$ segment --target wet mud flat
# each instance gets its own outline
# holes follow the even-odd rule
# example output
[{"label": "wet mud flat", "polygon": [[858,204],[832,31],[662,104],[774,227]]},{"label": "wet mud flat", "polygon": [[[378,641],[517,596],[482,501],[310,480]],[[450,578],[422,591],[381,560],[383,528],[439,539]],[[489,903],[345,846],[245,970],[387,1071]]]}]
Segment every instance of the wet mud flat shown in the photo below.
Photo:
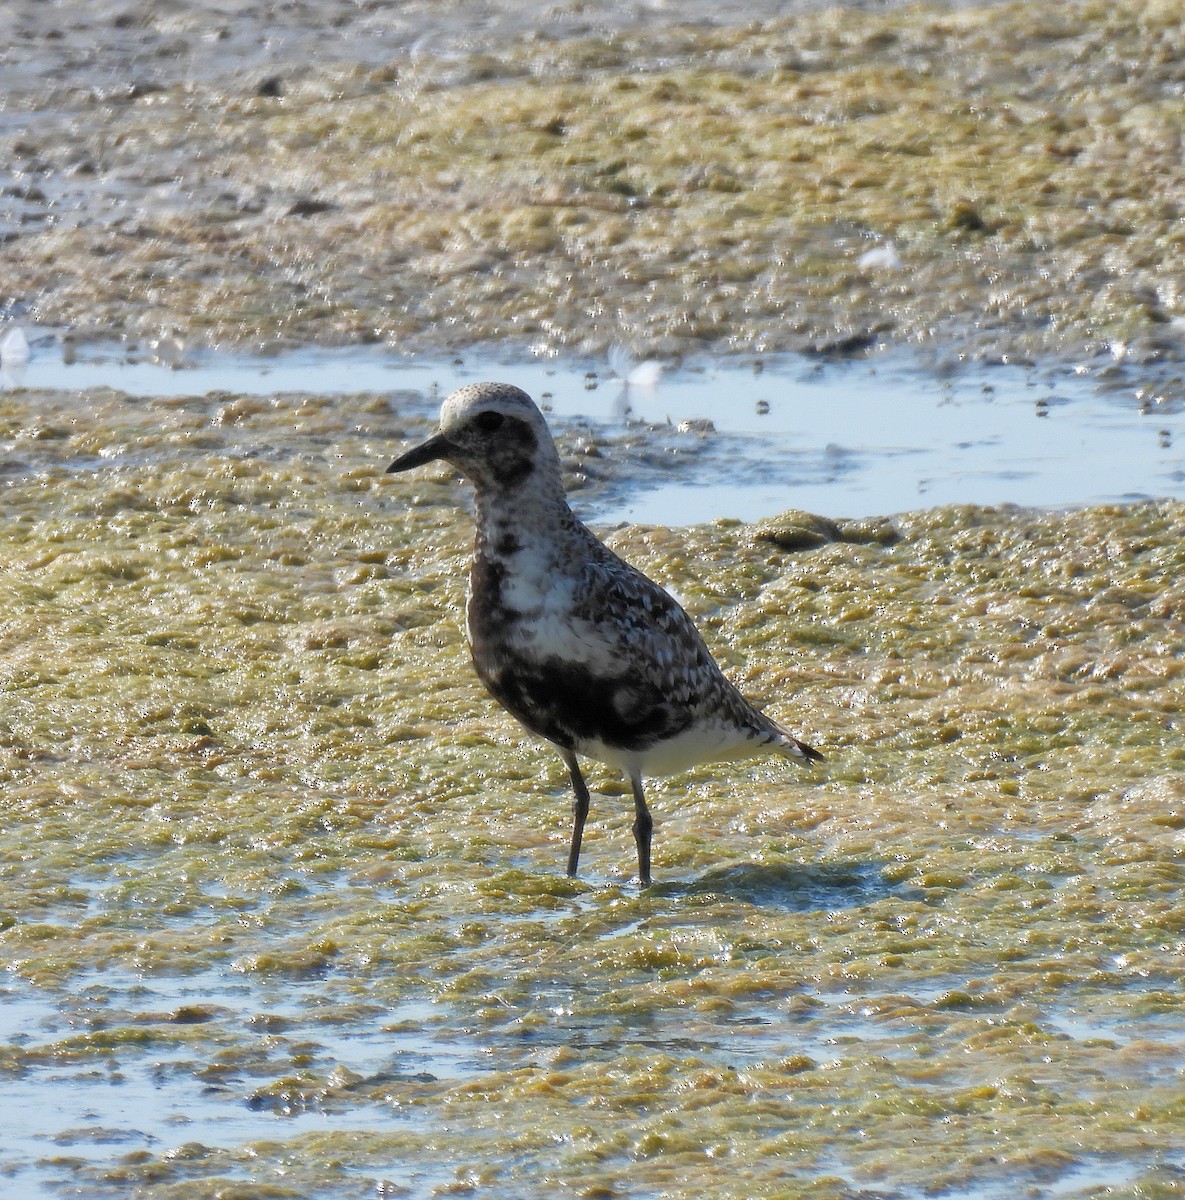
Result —
[{"label": "wet mud flat", "polygon": [[[582,879],[563,878],[569,797],[558,757],[526,740],[474,683],[459,623],[471,526],[450,474],[385,477],[392,449],[427,430],[431,415],[384,395],[150,397],[13,391],[0,396],[4,449],[0,643],[0,993],[0,1076],[17,1099],[0,1167],[21,1194],[94,1196],[875,1197],[1045,1195],[1178,1196],[1185,1162],[1185,991],[1181,699],[1185,662],[1185,506],[1170,501],[1056,513],[957,506],[834,525],[797,513],[762,522],[611,529],[614,546],[682,597],[734,679],[828,754],[811,774],[774,761],[705,768],[654,787],[657,886],[635,887],[626,789],[598,769]],[[575,481],[579,441],[563,445]]]},{"label": "wet mud flat", "polygon": [[405,348],[506,340],[544,352],[596,350],[624,340],[640,354],[811,349],[828,354],[939,339],[978,356],[1097,353],[1150,361],[1181,356],[1182,27],[1174,0],[1072,0],[1066,3],[800,12],[755,4],[747,24],[725,25],[701,6],[679,7],[682,24],[642,7],[553,6],[540,28],[526,29],[515,5],[461,5],[426,35],[421,6],[288,6],[263,14],[249,5],[100,5],[86,22],[55,20],[56,6],[16,4],[3,67],[12,81],[0,124],[0,294],[12,315],[90,336],[179,336],[188,343],[246,346],[372,341]]},{"label": "wet mud flat", "polygon": [[[654,788],[658,885],[641,894],[630,877],[629,795],[600,771],[581,880],[563,878],[569,799],[562,767],[493,706],[473,680],[459,624],[470,530],[462,492],[447,473],[384,477],[393,449],[430,427],[426,395],[152,395],[20,388],[0,394],[0,1078],[8,1104],[0,1177],[23,1195],[102,1197],[813,1197],[1179,1196],[1185,1189],[1185,797],[1181,702],[1185,657],[1185,505],[1167,500],[1054,512],[958,505],[848,522],[795,512],[757,522],[609,529],[614,547],[682,597],[734,679],[829,755],[810,775],[768,761],[703,769]],[[312,6],[93,5],[88,24],[60,22],[57,6],[15,4],[0,132],[0,287],[6,315],[77,340],[128,336],[160,350],[376,342],[403,350],[500,342],[545,355],[627,342],[640,357],[804,349],[830,359],[905,342],[1009,362],[1048,352],[1158,371],[1150,397],[1179,404],[1181,24],[1175,4],[1122,2],[760,16],[743,27],[654,23],[640,6],[615,23],[561,4],[548,37],[515,28],[513,6],[463,4],[434,43],[368,5]],[[693,464],[709,444],[675,431],[623,436],[632,468],[574,424],[561,437],[569,484],[593,507],[637,484],[639,462]],[[463,27],[478,10],[488,46],[479,50]]]}]

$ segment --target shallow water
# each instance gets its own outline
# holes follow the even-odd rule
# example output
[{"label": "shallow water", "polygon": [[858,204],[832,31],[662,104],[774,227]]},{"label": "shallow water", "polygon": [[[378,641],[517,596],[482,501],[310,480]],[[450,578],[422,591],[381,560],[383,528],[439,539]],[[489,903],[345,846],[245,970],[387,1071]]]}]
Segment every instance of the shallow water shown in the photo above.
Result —
[{"label": "shallow water", "polygon": [[[725,993],[692,990],[693,971],[664,969],[659,958],[648,990],[671,995],[626,1005],[592,998],[586,979],[531,970],[530,1002],[466,1011],[463,988],[448,1000],[391,1003],[383,984],[336,970],[275,977],[265,970],[204,969],[177,976],[104,969],[80,972],[64,987],[32,987],[13,977],[3,990],[0,1031],[10,1074],[3,1170],[22,1195],[110,1195],[135,1183],[153,1195],[151,1163],[169,1164],[162,1177],[280,1184],[288,1171],[265,1166],[311,1139],[387,1139],[377,1161],[349,1168],[349,1180],[306,1171],[296,1193],[307,1196],[394,1194],[419,1198],[454,1194],[476,1164],[436,1134],[443,1113],[471,1088],[497,1106],[497,1087],[566,1079],[582,1068],[612,1067],[623,1054],[673,1062],[677,1087],[736,1094],[748,1076],[766,1081],[833,1076],[830,1103],[846,1108],[845,1078],[907,1089],[907,1102],[955,1126],[1006,1088],[1032,1089],[1070,1101],[1125,1086],[1153,1105],[1156,1094],[1179,1095],[1185,1052],[1185,1019],[1175,999],[1134,979],[1104,989],[1063,981],[1054,1000],[1009,996],[1006,970],[990,981],[888,972],[894,987],[886,992],[872,982],[770,989],[738,975]],[[764,905],[808,914],[813,923],[832,923],[845,908],[883,914],[927,900],[917,887],[890,885],[867,865],[830,867],[738,865],[660,887],[657,902],[605,920],[622,898],[616,888],[562,889],[558,909],[499,919],[512,957],[515,924],[532,922],[524,943],[562,954],[574,942],[547,933],[584,926],[583,935],[632,955],[664,927],[704,946],[713,922],[751,924]],[[1028,1151],[1003,1172],[986,1162],[948,1186],[885,1184],[901,1171],[862,1168],[840,1135],[817,1168],[863,1194],[904,1198],[945,1195],[994,1200],[1023,1183],[1032,1197],[1078,1196],[1159,1177],[1171,1183],[1185,1175],[1185,1150],[1158,1144],[1135,1154]],[[1024,1049],[1040,1049],[1036,1076],[1027,1078]],[[453,936],[471,940],[473,921],[462,919]],[[329,908],[354,906],[345,887]],[[488,1194],[513,1195],[490,1176]],[[535,1194],[528,1172],[520,1194]],[[650,1195],[619,1185],[614,1194]],[[697,969],[720,974],[723,961]],[[456,1111],[445,1122],[473,1122]]]},{"label": "shallow water", "polygon": [[627,384],[630,363],[508,359],[477,353],[436,360],[405,359],[375,350],[310,350],[266,357],[175,352],[180,366],[99,346],[72,354],[69,364],[54,343],[39,348],[27,365],[9,372],[9,385],[51,389],[115,388],[132,396],[199,396],[220,390],[238,395],[400,393],[400,410],[431,413],[442,396],[465,383],[493,377],[517,383],[563,421],[585,421],[601,433],[618,434],[641,425],[684,425],[708,443],[692,469],[627,476],[626,491],[596,508],[598,518],[680,526],[723,517],[754,520],[794,507],[835,517],[864,517],[941,504],[1010,504],[1050,507],[1185,496],[1185,408],[1179,388],[1171,382],[1103,367],[1036,367],[928,362],[904,351],[855,362],[825,362],[787,355],[664,371],[653,387]]},{"label": "shallow water", "polygon": [[[4,1087],[9,1106],[5,1137],[5,1171],[24,1194],[53,1195],[73,1177],[79,1159],[95,1169],[143,1151],[201,1158],[203,1145],[232,1145],[357,1126],[359,1119],[374,1127],[404,1125],[415,1118],[388,1104],[377,1103],[334,1114],[317,1104],[252,1093],[251,1082],[265,1064],[288,1061],[326,1069],[340,1088],[365,1078],[392,1083],[429,1076],[458,1082],[485,1069],[483,1048],[455,1035],[435,1043],[430,1031],[441,1019],[425,1005],[369,1006],[347,1015],[331,1006],[317,985],[289,980],[281,987],[213,970],[180,977],[135,977],[122,972],[94,973],[74,980],[70,993],[56,996],[13,983],[3,992],[1,1041],[40,1061]],[[220,1060],[239,1064],[230,1070],[214,1070],[205,1055],[169,1032],[208,1023],[217,1025]],[[135,1030],[148,1036],[101,1061],[91,1061],[83,1044],[90,1031],[108,1031],[117,1046],[119,1030]],[[452,1175],[425,1164],[407,1164],[406,1182],[425,1195]]]}]

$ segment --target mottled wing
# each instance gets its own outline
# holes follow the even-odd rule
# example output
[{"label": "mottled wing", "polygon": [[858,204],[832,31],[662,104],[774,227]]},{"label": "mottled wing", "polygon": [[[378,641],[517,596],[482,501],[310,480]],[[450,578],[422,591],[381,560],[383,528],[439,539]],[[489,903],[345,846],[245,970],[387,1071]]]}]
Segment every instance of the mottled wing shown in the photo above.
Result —
[{"label": "mottled wing", "polygon": [[791,757],[819,761],[823,756],[791,735],[776,722],[751,706],[720,670],[690,617],[666,591],[614,554],[590,534],[582,617],[593,626],[614,660],[622,664],[618,686],[619,705],[625,696],[634,700],[639,717],[653,712],[652,723],[666,725],[661,737],[671,737],[695,723],[716,719],[749,731],[755,740],[770,743]]},{"label": "mottled wing", "polygon": [[584,574],[585,586],[580,601],[579,616],[604,647],[605,657],[618,664],[621,679],[655,702],[669,702],[692,710],[715,701],[721,689],[729,687],[693,622],[672,596],[590,536],[596,550],[590,549]]}]

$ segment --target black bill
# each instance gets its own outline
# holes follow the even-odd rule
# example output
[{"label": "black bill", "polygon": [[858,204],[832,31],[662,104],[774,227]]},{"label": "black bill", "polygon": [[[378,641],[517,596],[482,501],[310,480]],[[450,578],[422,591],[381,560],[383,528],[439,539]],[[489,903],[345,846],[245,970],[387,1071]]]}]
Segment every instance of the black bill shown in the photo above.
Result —
[{"label": "black bill", "polygon": [[386,473],[398,473],[447,457],[451,447],[446,438],[442,434],[438,434],[406,452],[389,465]]}]

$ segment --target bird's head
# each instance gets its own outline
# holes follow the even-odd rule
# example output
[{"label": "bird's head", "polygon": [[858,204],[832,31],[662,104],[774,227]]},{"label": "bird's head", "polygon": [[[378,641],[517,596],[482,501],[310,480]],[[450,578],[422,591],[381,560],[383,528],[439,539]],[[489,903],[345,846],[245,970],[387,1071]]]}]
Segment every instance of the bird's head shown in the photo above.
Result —
[{"label": "bird's head", "polygon": [[527,393],[511,384],[479,383],[465,386],[448,395],[442,406],[438,433],[404,453],[387,468],[388,473],[402,472],[437,460],[448,461],[479,486],[511,490],[534,478],[540,483],[542,474],[558,480],[559,460],[544,418]]}]

